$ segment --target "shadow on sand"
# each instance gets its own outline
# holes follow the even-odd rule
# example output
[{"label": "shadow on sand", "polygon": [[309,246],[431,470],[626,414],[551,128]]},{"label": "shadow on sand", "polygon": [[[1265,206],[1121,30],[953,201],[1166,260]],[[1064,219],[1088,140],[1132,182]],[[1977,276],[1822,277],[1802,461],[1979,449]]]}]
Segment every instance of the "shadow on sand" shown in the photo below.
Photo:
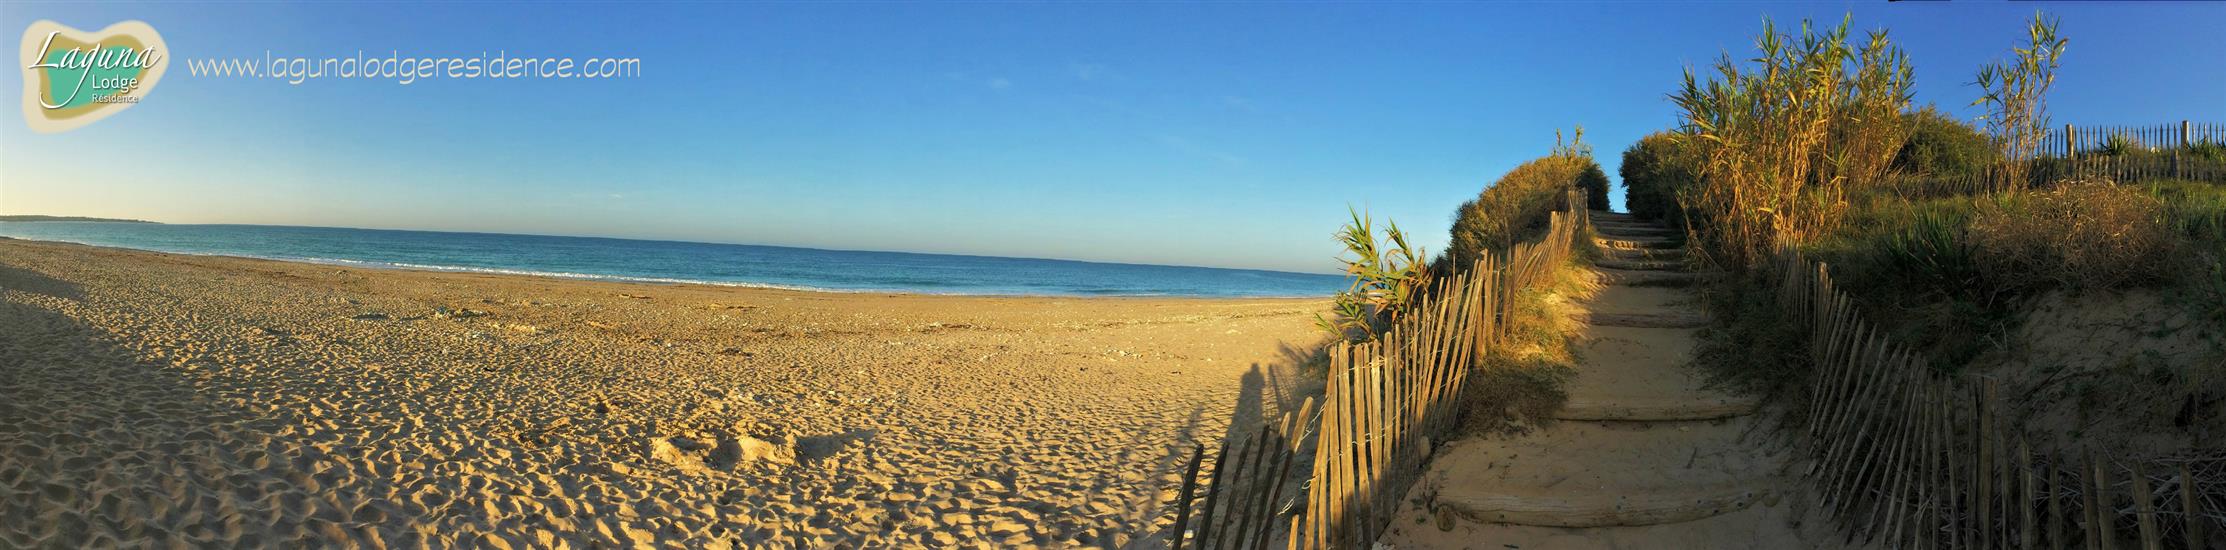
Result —
[{"label": "shadow on sand", "polygon": [[[1165,488],[1165,495],[1142,505],[1153,506],[1132,513],[1132,520],[1140,532],[1124,548],[1167,548],[1172,537],[1181,536],[1172,529],[1174,496],[1180,490],[1180,480],[1194,452],[1204,451],[1199,484],[1206,484],[1216,455],[1224,444],[1234,447],[1261,436],[1263,427],[1287,414],[1296,415],[1309,399],[1318,400],[1324,390],[1327,365],[1327,339],[1305,345],[1279,344],[1277,361],[1265,364],[1254,363],[1240,379],[1236,401],[1219,438],[1201,439],[1198,432],[1204,425],[1205,408],[1196,408],[1175,441],[1165,443],[1166,453],[1155,461],[1154,476],[1160,479],[1174,479],[1176,484]],[[1287,434],[1302,439],[1287,480],[1289,498],[1295,500],[1312,465],[1311,441],[1303,440],[1304,434]],[[1150,441],[1133,441],[1138,445],[1150,445]]]}]

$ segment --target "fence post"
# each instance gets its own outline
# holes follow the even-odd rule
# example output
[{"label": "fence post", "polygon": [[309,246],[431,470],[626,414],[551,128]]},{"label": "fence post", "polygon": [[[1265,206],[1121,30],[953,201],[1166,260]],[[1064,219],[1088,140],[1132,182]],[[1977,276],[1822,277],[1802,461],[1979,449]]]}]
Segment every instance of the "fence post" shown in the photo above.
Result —
[{"label": "fence post", "polygon": [[2066,150],[2066,159],[2077,157],[2077,141],[2076,130],[2074,125],[2066,123],[2064,131]]},{"label": "fence post", "polygon": [[2064,486],[2061,459],[2061,455],[2051,459],[2048,469],[2047,505],[2050,518],[2048,536],[2051,550],[2062,550],[2066,543],[2065,515],[2060,494]]},{"label": "fence post", "polygon": [[[2114,499],[2110,492],[2109,469],[2111,464],[2105,459],[2092,463],[2095,475],[2093,490],[2096,495],[2095,518],[2099,523],[2100,547],[2105,550],[2115,550],[2117,542],[2115,536],[2115,512]],[[2091,458],[2094,451],[2089,450]]]},{"label": "fence post", "polygon": [[2188,548],[2199,548],[2203,537],[2203,518],[2197,504],[2195,483],[2188,466],[2183,462],[2178,469],[2181,487],[2180,496],[2182,512],[2187,519],[2184,532]]},{"label": "fence post", "polygon": [[2183,119],[2180,128],[2180,132],[2179,136],[2180,146],[2184,148],[2192,145],[2190,138],[2190,121]]},{"label": "fence post", "polygon": [[1177,508],[1176,520],[1172,536],[1171,550],[1182,550],[1193,493],[1196,488],[1197,474],[1203,455],[1203,444],[1194,443],[1194,450],[1186,468]]},{"label": "fence post", "polygon": [[2017,507],[2021,530],[2020,542],[2022,548],[2033,550],[2038,548],[2038,535],[2036,511],[2031,504],[2037,493],[2036,481],[2032,464],[2032,452],[2029,444],[2021,435],[2018,445],[2018,469],[2021,479],[2022,499]]},{"label": "fence post", "polygon": [[1976,389],[1976,408],[1977,426],[1975,433],[1977,451],[1974,469],[1976,507],[1978,534],[1978,546],[1982,548],[1994,548],[1993,504],[1996,472],[1994,468],[1993,445],[1990,437],[1993,427],[1991,410],[1987,399],[1992,392],[1992,379],[1982,379],[1980,386]]},{"label": "fence post", "polygon": [[[2136,500],[2135,506],[2143,550],[2162,550],[2162,538],[2156,518],[2156,513],[2150,484],[2146,474],[2146,469],[2139,462],[2135,462],[2133,468],[2133,496]],[[2201,518],[2190,516],[2189,521],[2200,521]]]},{"label": "fence post", "polygon": [[2102,519],[2104,515],[2099,508],[2103,499],[2099,498],[2098,491],[2104,484],[2095,479],[2102,469],[2097,464],[2093,451],[2089,449],[2084,451],[2084,460],[2081,466],[2080,484],[2080,492],[2082,496],[2082,511],[2084,516],[2083,531],[2085,538],[2084,548],[2102,548],[2103,540],[2110,540],[2111,536]]}]

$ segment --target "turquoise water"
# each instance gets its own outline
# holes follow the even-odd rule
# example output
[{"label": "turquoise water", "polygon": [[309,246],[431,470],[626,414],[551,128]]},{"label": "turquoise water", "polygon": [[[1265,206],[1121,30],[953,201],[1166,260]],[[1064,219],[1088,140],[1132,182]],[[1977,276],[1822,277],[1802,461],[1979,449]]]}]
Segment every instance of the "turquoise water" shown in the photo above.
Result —
[{"label": "turquoise water", "polygon": [[828,250],[786,247],[601,238],[249,225],[199,225],[75,222],[0,222],[0,236],[178,253],[224,255],[373,267],[498,273],[641,282],[686,283],[821,290],[1010,295],[1267,297],[1272,296],[1326,296],[1345,287],[1339,276],[1254,270],[1144,265],[957,255]]}]

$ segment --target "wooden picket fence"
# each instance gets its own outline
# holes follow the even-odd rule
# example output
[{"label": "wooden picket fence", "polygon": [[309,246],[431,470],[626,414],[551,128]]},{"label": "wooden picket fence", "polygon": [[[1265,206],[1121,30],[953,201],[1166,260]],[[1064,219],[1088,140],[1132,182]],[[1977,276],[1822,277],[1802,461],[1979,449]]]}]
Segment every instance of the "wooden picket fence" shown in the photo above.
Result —
[{"label": "wooden picket fence", "polygon": [[2003,425],[1993,380],[1982,375],[1950,376],[1938,374],[1920,354],[1894,341],[1859,315],[1847,294],[1835,288],[1826,264],[1809,262],[1797,251],[1786,247],[1773,261],[1778,301],[1788,314],[1808,321],[1814,374],[1799,438],[1811,463],[1807,472],[1825,508],[1838,520],[1849,540],[1879,541],[1888,547],[1953,548],[2113,548],[2121,544],[2152,550],[2165,548],[2226,549],[2226,455],[2126,461],[2088,452],[2075,456],[2036,456],[2019,427]]},{"label": "wooden picket fence", "polygon": [[2164,124],[2141,126],[2098,126],[2080,127],[2069,124],[2060,129],[2050,130],[2040,143],[2038,154],[2045,157],[2074,157],[2100,153],[2114,145],[2160,152],[2202,144],[2226,145],[2226,123],[2197,123],[2183,120],[2177,124]]},{"label": "wooden picket fence", "polygon": [[[1196,549],[1265,549],[1275,533],[1272,521],[1285,512],[1288,504],[1287,494],[1296,494],[1296,485],[1289,482],[1289,473],[1299,457],[1298,453],[1313,414],[1314,400],[1309,397],[1297,412],[1284,414],[1278,422],[1262,426],[1255,435],[1235,442],[1225,440],[1214,456],[1211,477],[1203,487],[1207,492],[1196,499],[1205,453],[1204,446],[1195,444],[1186,466],[1183,484],[1177,504],[1178,527],[1188,527],[1195,533]],[[1173,534],[1172,549],[1179,550],[1184,547],[1183,532],[1179,530]],[[1195,503],[1198,521],[1190,523]]]},{"label": "wooden picket fence", "polygon": [[2146,126],[2077,127],[2070,125],[2050,132],[2042,141],[2036,158],[2019,161],[2020,174],[2011,176],[1998,166],[1977,173],[1943,177],[1890,179],[1880,183],[1907,198],[1928,198],[1975,195],[2011,189],[2041,189],[2060,181],[2102,179],[2126,183],[2168,179],[2176,179],[2226,184],[2226,159],[2217,152],[2199,154],[2193,147],[2226,148],[2226,123],[2182,123]]},{"label": "wooden picket fence", "polygon": [[[1548,232],[1540,240],[1516,245],[1504,254],[1487,254],[1464,272],[1441,277],[1401,321],[1369,342],[1341,342],[1328,350],[1327,385],[1318,412],[1310,398],[1295,416],[1288,415],[1241,442],[1223,444],[1208,462],[1204,447],[1193,445],[1177,500],[1170,546],[1176,550],[1263,549],[1280,539],[1289,549],[1367,548],[1388,525],[1400,499],[1422,473],[1435,446],[1459,422],[1462,395],[1475,359],[1502,340],[1513,294],[1541,285],[1555,267],[1566,263],[1586,220],[1584,193],[1573,190],[1549,218]],[[1311,442],[1312,452],[1303,491],[1285,491],[1288,476]]]}]

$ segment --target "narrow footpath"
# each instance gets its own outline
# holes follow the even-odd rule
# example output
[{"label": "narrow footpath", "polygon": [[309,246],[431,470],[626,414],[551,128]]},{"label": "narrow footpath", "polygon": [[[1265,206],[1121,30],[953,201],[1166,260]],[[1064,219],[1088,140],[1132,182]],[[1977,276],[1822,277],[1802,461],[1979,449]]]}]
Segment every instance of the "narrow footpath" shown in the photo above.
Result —
[{"label": "narrow footpath", "polygon": [[1793,491],[1799,483],[1785,472],[1791,451],[1759,425],[1756,400],[1709,390],[1691,366],[1699,329],[1710,321],[1689,288],[1698,276],[1687,270],[1679,235],[1670,229],[1598,210],[1591,214],[1603,256],[1595,268],[1605,286],[1577,311],[1583,334],[1576,343],[1577,376],[1565,386],[1569,397],[1554,423],[1523,435],[1454,441],[1441,448],[1412,494],[1416,496],[1380,543],[1391,548],[1559,549],[1564,548],[1805,548],[1840,547],[1818,513],[1804,523]]}]

